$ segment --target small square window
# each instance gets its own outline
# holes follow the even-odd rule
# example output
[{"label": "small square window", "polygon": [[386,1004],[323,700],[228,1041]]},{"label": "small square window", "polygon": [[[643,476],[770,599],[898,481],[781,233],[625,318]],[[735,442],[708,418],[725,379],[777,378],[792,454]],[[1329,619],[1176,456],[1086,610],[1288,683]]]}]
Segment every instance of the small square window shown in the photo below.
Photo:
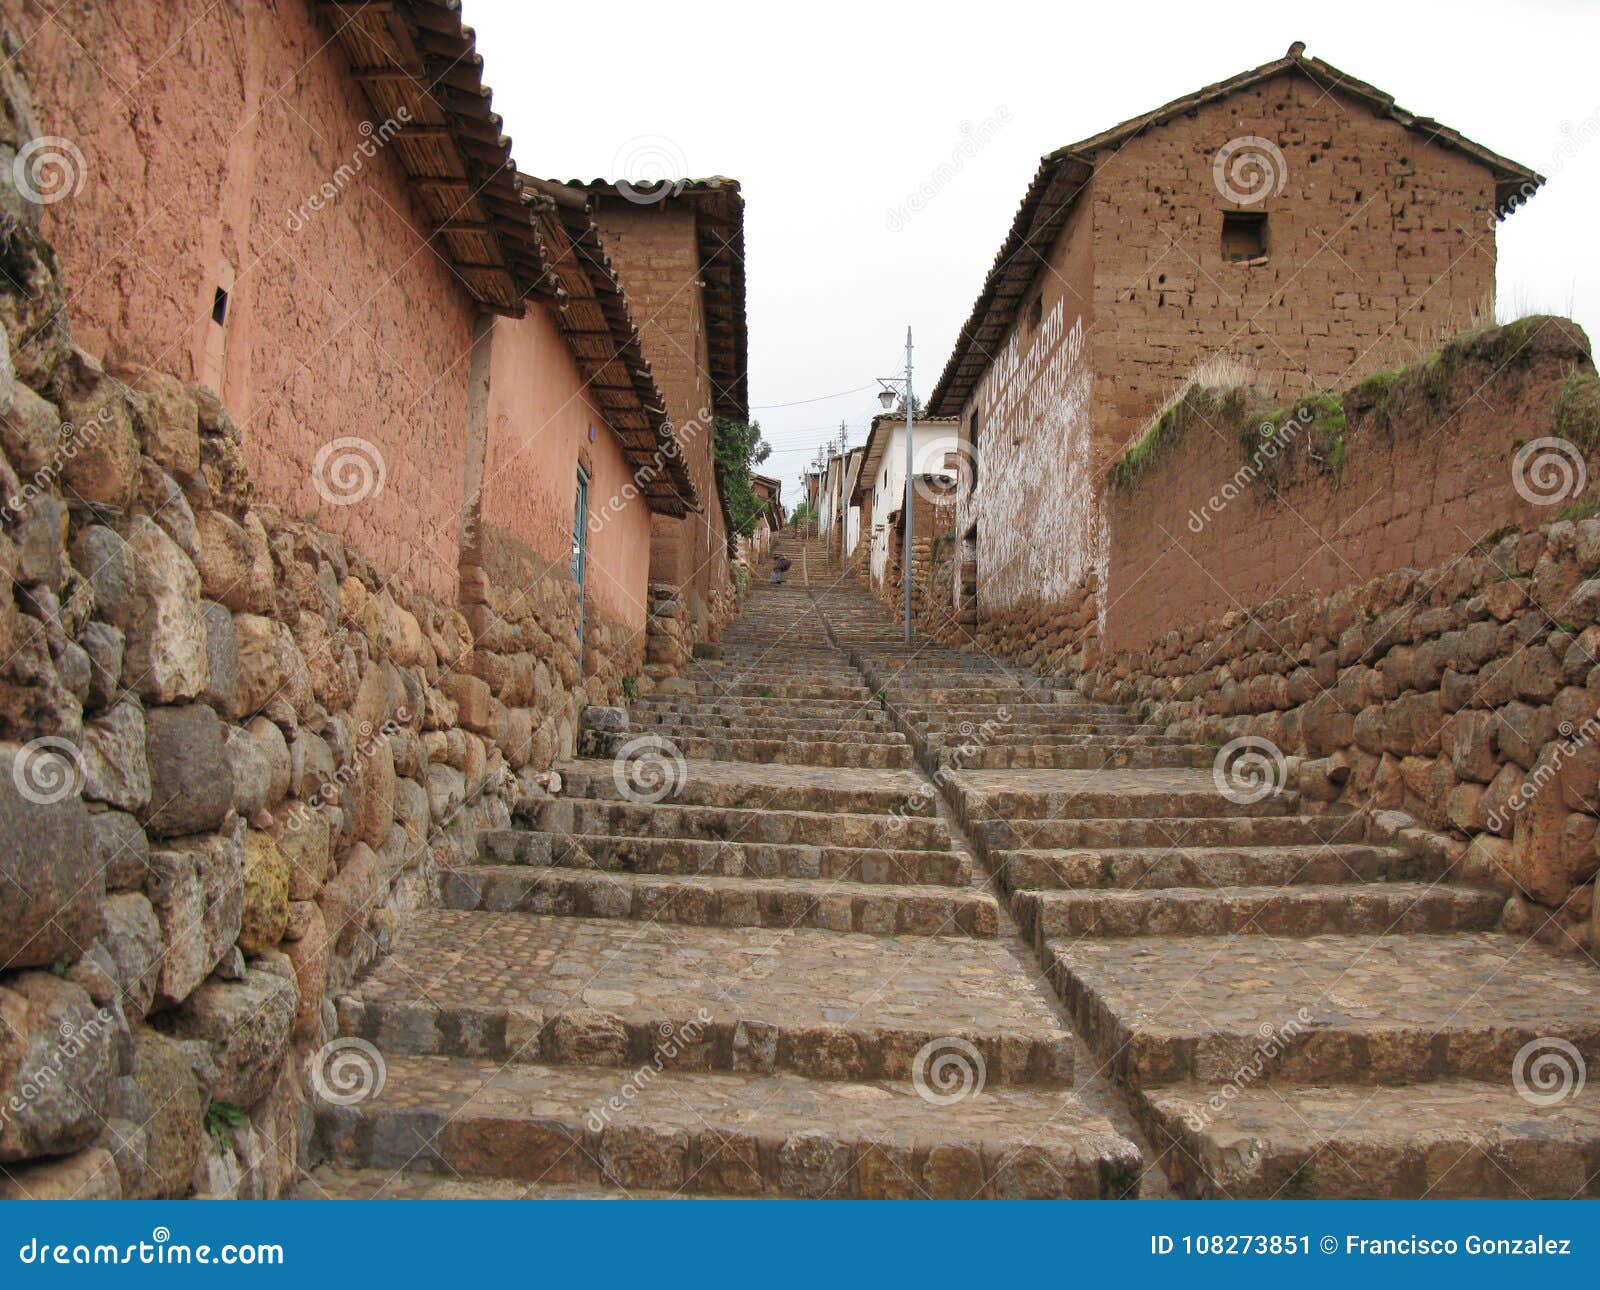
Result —
[{"label": "small square window", "polygon": [[1222,218],[1221,251],[1224,262],[1240,262],[1265,258],[1268,254],[1267,231],[1267,218],[1265,212],[1245,212],[1225,211]]}]

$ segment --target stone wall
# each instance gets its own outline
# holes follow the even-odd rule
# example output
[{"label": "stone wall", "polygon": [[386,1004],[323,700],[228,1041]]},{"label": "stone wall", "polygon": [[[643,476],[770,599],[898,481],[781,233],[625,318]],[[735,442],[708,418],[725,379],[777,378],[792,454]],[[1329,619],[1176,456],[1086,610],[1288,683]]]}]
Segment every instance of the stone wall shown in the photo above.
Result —
[{"label": "stone wall", "polygon": [[1551,518],[1538,480],[1515,464],[1522,444],[1544,436],[1570,435],[1574,453],[1590,452],[1600,419],[1574,429],[1575,393],[1595,373],[1586,336],[1569,320],[1540,316],[1458,337],[1420,363],[1281,407],[1243,391],[1192,391],[1164,414],[1113,470],[1106,496],[1108,563],[1104,632],[1107,649],[1140,648],[1170,629],[1268,598],[1302,590],[1330,591],[1403,566],[1426,567],[1510,525],[1534,526]]},{"label": "stone wall", "polygon": [[[439,597],[454,593],[473,305],[452,270],[423,240],[427,228],[386,136],[310,0],[258,5],[49,4],[33,0],[3,0],[0,13],[24,43],[39,134],[64,138],[82,160],[66,162],[82,189],[45,209],[43,231],[59,254],[81,344],[111,361],[132,360],[217,390],[244,431],[243,452],[261,494],[293,514],[313,515],[386,567],[408,567],[412,579]],[[334,428],[383,461],[384,506],[322,506],[313,469]],[[223,323],[212,321],[217,289],[228,292]]]},{"label": "stone wall", "polygon": [[1496,881],[1526,903],[1521,916],[1598,949],[1584,921],[1591,915],[1600,826],[1600,520],[1583,518],[1507,534],[1425,569],[1404,568],[1333,593],[1284,597],[1169,632],[1147,650],[1111,653],[1075,680],[1085,693],[1137,707],[1173,732],[1218,743],[1249,734],[1269,741],[1286,757],[1306,759],[1296,769],[1297,784],[1310,800],[1404,810],[1455,839],[1451,850],[1472,877]]},{"label": "stone wall", "polygon": [[434,899],[439,867],[464,857],[480,828],[505,825],[518,798],[545,790],[554,758],[570,754],[581,707],[616,697],[641,648],[640,633],[590,615],[582,678],[577,654],[575,589],[562,568],[506,586],[483,564],[464,570],[459,610],[333,534],[260,501],[252,478],[248,438],[210,389],[127,361],[108,368],[72,343],[53,253],[37,232],[37,211],[0,189],[0,499],[0,836],[6,915],[0,935],[0,1196],[278,1196],[291,1184],[308,1129],[307,1082],[335,1078],[331,995],[388,948],[398,912]]}]

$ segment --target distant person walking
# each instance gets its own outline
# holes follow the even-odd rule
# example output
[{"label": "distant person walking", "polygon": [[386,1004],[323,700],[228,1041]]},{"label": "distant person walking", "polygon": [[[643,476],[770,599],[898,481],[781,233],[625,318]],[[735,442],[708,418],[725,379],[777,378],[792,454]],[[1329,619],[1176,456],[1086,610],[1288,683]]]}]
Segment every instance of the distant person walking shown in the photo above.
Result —
[{"label": "distant person walking", "polygon": [[782,584],[785,580],[786,575],[791,566],[791,561],[784,555],[775,549],[770,580],[774,584]]}]

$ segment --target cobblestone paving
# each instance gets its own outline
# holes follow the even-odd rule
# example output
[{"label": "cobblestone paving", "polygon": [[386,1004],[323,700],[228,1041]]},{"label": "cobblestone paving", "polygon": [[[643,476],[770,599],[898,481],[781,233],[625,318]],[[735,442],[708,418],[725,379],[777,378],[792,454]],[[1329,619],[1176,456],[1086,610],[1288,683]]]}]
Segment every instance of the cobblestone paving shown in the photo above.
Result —
[{"label": "cobblestone paving", "polygon": [[[828,639],[807,587],[759,585],[711,659],[637,706],[628,730],[607,735],[608,756],[564,763],[559,798],[524,804],[514,828],[484,834],[479,861],[443,874],[442,904],[401,919],[394,952],[337,1002],[343,1039],[372,1046],[387,1078],[365,1098],[322,1097],[317,1132],[330,1166],[306,1183],[306,1195],[701,1194],[878,1197],[1113,1197],[1149,1190],[1133,1117],[1124,1103],[1075,1077],[1084,1049],[1068,1030],[1061,1002],[1023,947],[902,732],[854,662]],[[646,775],[631,774],[640,736],[655,747]]]},{"label": "cobblestone paving", "polygon": [[[946,794],[1031,940],[1097,1065],[1123,1088],[1144,1132],[1148,1158],[1182,1193],[1198,1196],[1587,1196],[1600,1190],[1600,1103],[1586,1077],[1600,1058],[1600,968],[1499,931],[1502,894],[1454,881],[1438,860],[1399,849],[1365,816],[1321,816],[1283,787],[1255,795],[1224,792],[1211,771],[1215,750],[1162,746],[1160,732],[996,661],[917,640],[908,657],[884,609],[862,590],[833,586],[817,596],[835,641],[861,663],[926,767],[939,767]],[[1145,746],[1150,769],[1082,759],[1082,747]]]}]

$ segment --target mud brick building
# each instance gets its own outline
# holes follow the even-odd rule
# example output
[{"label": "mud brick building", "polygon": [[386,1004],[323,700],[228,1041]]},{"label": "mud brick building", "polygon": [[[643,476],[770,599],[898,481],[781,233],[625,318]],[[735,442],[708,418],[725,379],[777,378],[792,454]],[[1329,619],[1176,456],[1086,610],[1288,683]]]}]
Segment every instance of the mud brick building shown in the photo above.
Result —
[{"label": "mud brick building", "polygon": [[[893,593],[898,584],[903,531],[902,513],[905,495],[905,415],[899,412],[874,415],[848,502],[860,511],[859,537],[867,549],[871,585],[882,594]],[[925,516],[921,508],[914,509],[914,543],[932,539],[937,532],[949,534],[952,509],[943,481],[955,481],[959,451],[954,418],[918,418],[913,429],[912,468],[915,479],[914,498],[927,501],[936,480],[942,519],[936,528],[926,527],[933,514]]]},{"label": "mud brick building", "polygon": [[966,575],[984,620],[1075,601],[1091,586],[1104,608],[1119,595],[1107,581],[1103,488],[1107,468],[1175,396],[1221,360],[1243,380],[1279,400],[1350,384],[1363,375],[1409,363],[1492,313],[1496,224],[1540,185],[1539,175],[1399,106],[1390,95],[1306,54],[1298,43],[1287,55],[1044,157],[928,404],[933,415],[959,417],[967,462],[958,522]]},{"label": "mud brick building", "polygon": [[[554,580],[573,603],[572,622],[545,626],[555,636],[584,620],[586,642],[620,654],[610,677],[637,670],[645,618],[650,519],[716,509],[714,482],[700,499],[622,296],[585,217],[522,184],[456,6],[293,3],[194,16],[150,5],[119,13],[91,4],[70,31],[37,3],[5,6],[26,46],[42,130],[68,140],[84,157],[82,191],[45,209],[44,225],[66,272],[79,342],[114,364],[138,363],[212,386],[243,430],[243,454],[262,500],[320,521],[361,547],[378,567],[447,600],[482,604],[485,572],[503,588]],[[327,470],[356,465],[381,493],[328,500]],[[592,512],[606,513],[575,562],[573,525],[581,474]],[[193,121],[189,138],[150,128],[157,118]],[[104,56],[78,58],[80,41]]]},{"label": "mud brick building", "polygon": [[744,204],[737,181],[725,178],[668,181],[647,188],[597,180],[567,187],[584,191],[607,252],[632,305],[645,355],[682,444],[684,465],[702,503],[679,516],[658,512],[651,523],[650,578],[657,596],[663,587],[675,587],[696,640],[711,639],[732,611],[731,561],[734,545],[716,479],[714,418],[748,421],[748,349],[745,305]]},{"label": "mud brick building", "polygon": [[[714,477],[700,489],[585,201],[523,183],[456,3],[50,6],[5,0],[0,110],[0,803],[0,884],[7,892],[0,946],[0,1097],[12,1110],[64,1025],[87,1033],[63,1099],[29,1100],[0,1130],[0,1196],[276,1196],[293,1184],[305,1136],[310,1060],[337,1033],[333,997],[390,947],[400,917],[437,901],[443,871],[475,854],[478,834],[558,781],[584,709],[650,686],[643,673],[654,516],[721,515]],[[205,1126],[211,1103],[237,1108],[226,1129]]]}]

